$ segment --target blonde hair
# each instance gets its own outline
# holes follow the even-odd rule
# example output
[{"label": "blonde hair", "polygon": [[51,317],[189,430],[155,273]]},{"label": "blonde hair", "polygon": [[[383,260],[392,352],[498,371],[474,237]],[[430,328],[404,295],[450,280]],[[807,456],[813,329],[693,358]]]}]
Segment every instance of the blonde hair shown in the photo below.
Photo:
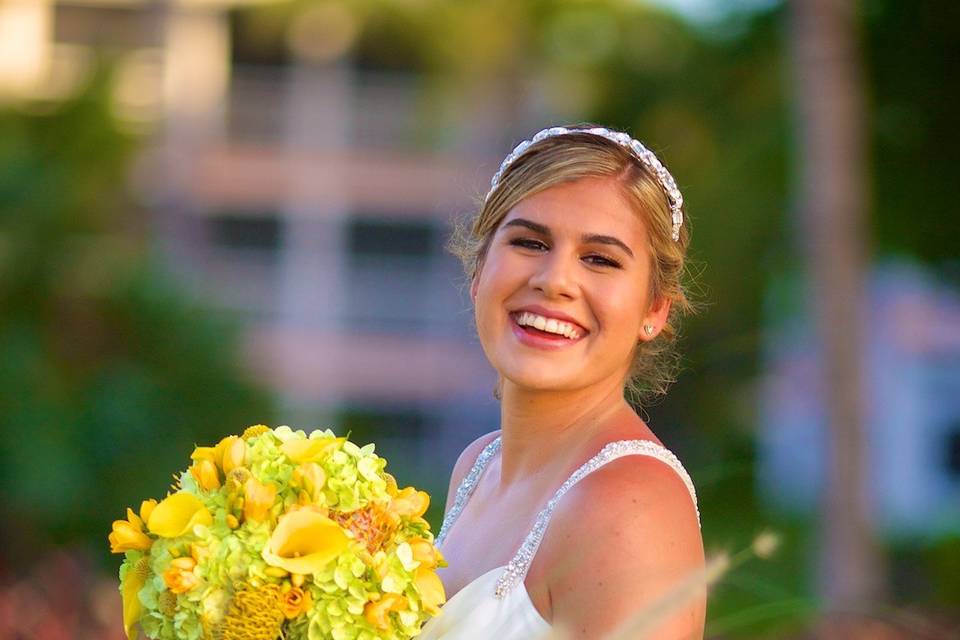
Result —
[{"label": "blonde hair", "polygon": [[[679,368],[679,357],[674,348],[680,318],[697,311],[684,285],[686,252],[690,237],[689,217],[685,214],[678,241],[672,239],[672,217],[669,201],[655,175],[626,149],[604,138],[585,133],[547,138],[532,145],[506,169],[497,186],[488,196],[470,222],[457,224],[447,248],[462,261],[468,281],[472,281],[481,269],[492,237],[510,210],[522,200],[559,184],[585,178],[613,177],[647,229],[651,259],[649,286],[651,303],[664,297],[670,298],[671,306],[666,324],[654,339],[637,343],[625,384],[625,394],[639,405],[667,392]],[[500,381],[494,394],[499,399]]]}]

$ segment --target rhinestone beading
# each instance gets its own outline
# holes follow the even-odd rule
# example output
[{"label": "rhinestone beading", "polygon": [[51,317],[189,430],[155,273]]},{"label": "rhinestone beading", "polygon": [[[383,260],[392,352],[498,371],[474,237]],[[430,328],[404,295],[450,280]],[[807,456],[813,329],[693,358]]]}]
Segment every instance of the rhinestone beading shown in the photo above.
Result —
[{"label": "rhinestone beading", "polygon": [[522,141],[508,154],[491,180],[491,187],[484,199],[488,199],[498,185],[504,173],[510,165],[533,145],[547,138],[570,134],[589,134],[605,138],[625,148],[653,172],[668,198],[670,204],[672,220],[672,239],[678,242],[683,219],[683,198],[673,177],[653,152],[647,149],[642,143],[625,133],[601,127],[582,129],[562,127],[550,127],[540,131],[529,140]]},{"label": "rhinestone beading", "polygon": [[440,531],[434,540],[437,547],[442,545],[449,530],[460,514],[473,491],[488,462],[500,449],[501,440],[499,436],[483,448],[469,473],[464,478],[458,488],[454,499],[454,503],[445,516]]}]

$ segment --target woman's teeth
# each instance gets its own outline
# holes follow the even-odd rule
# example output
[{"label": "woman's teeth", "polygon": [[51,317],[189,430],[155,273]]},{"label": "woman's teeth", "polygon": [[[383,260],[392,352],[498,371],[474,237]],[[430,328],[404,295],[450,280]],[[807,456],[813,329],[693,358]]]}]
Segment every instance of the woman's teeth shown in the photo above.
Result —
[{"label": "woman's teeth", "polygon": [[578,339],[580,335],[579,331],[571,323],[541,316],[530,312],[520,312],[515,317],[517,324],[521,326],[531,326],[541,331],[561,335],[570,339]]}]

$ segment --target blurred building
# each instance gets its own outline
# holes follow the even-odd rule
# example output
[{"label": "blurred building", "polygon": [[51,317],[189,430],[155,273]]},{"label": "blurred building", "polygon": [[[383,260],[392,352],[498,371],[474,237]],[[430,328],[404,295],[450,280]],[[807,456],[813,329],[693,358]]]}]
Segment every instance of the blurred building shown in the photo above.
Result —
[{"label": "blurred building", "polygon": [[330,6],[289,23],[290,54],[274,64],[249,64],[235,55],[229,0],[140,1],[130,0],[7,0],[0,8],[0,94],[6,99],[57,100],[76,91],[100,55],[115,65],[114,109],[123,123],[147,134],[149,143],[135,173],[135,187],[148,208],[158,244],[182,279],[213,306],[237,312],[247,327],[246,357],[252,371],[280,396],[289,424],[373,430],[389,455],[439,458],[447,465],[469,438],[496,427],[499,410],[491,395],[494,378],[475,337],[460,264],[443,250],[454,217],[470,213],[509,145],[547,119],[534,100],[493,92],[454,97],[439,106],[428,99],[426,79],[413,73],[374,71],[354,62],[348,52],[358,27]]},{"label": "blurred building", "polygon": [[[934,534],[960,531],[960,299],[955,292],[918,266],[895,262],[876,267],[871,277],[865,337],[865,366],[869,484],[875,521],[882,530],[895,535]],[[766,336],[764,352],[768,374],[762,389],[758,490],[771,507],[784,511],[808,511],[817,507],[826,467],[824,399],[809,313],[795,301],[805,299],[800,288],[785,282],[770,292],[766,305],[768,325],[774,327]]]}]

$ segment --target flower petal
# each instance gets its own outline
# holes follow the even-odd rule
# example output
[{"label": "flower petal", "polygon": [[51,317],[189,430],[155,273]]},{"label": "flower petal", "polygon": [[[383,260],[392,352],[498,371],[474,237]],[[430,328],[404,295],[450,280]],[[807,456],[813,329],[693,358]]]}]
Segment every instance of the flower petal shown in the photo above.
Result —
[{"label": "flower petal", "polygon": [[440,611],[439,606],[446,601],[445,593],[443,585],[436,573],[433,571],[424,567],[420,567],[415,573],[414,582],[419,593],[425,610],[433,615],[437,615]]},{"label": "flower petal", "polygon": [[281,445],[281,451],[291,459],[294,463],[312,462],[316,462],[325,458],[330,452],[339,448],[346,440],[346,438],[341,437],[337,438],[297,439],[288,440]]},{"label": "flower petal", "polygon": [[150,515],[147,525],[151,532],[162,537],[169,538],[177,537],[185,534],[192,530],[194,526],[201,524],[209,526],[212,522],[212,516],[199,499],[191,494],[184,492],[179,492],[166,498],[154,507]]},{"label": "flower petal", "polygon": [[137,632],[135,627],[142,614],[143,608],[139,598],[139,592],[147,582],[145,572],[138,571],[132,566],[126,573],[121,585],[124,630],[128,638],[136,638]]},{"label": "flower petal", "polygon": [[279,520],[277,526],[263,550],[262,556],[268,565],[282,568],[292,573],[305,574],[312,574],[323,570],[327,563],[346,549],[350,539],[338,524],[324,515],[309,509],[299,509],[283,515]]}]

